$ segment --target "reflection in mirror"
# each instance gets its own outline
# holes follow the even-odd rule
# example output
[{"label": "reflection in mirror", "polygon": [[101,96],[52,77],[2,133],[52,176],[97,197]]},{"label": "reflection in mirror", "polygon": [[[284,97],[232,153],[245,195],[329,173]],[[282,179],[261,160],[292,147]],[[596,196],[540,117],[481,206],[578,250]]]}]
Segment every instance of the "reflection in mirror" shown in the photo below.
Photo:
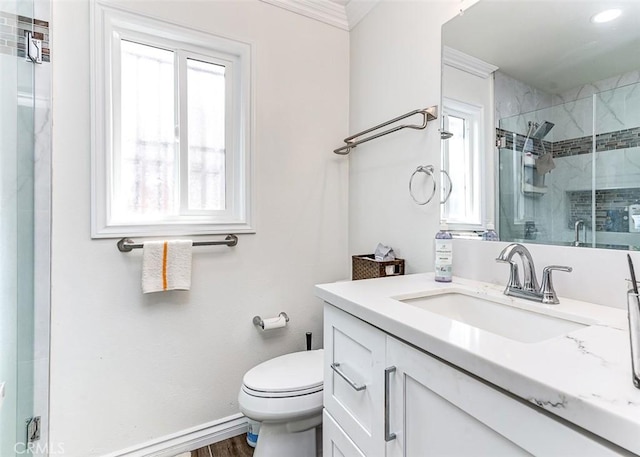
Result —
[{"label": "reflection in mirror", "polygon": [[[443,26],[443,106],[447,99],[476,104],[477,100],[464,100],[463,78],[485,78],[479,69],[493,68],[485,89],[492,99],[483,106],[492,113],[485,134],[489,139],[480,150],[480,161],[497,172],[483,199],[486,214],[491,218],[494,212],[491,203],[495,201],[496,224],[501,240],[626,249],[640,249],[640,2],[624,2],[616,4],[623,14],[609,23],[596,23],[591,19],[598,13],[611,7],[612,1],[572,1],[556,2],[524,1],[512,2],[482,0]],[[442,167],[452,166],[451,160]]]}]

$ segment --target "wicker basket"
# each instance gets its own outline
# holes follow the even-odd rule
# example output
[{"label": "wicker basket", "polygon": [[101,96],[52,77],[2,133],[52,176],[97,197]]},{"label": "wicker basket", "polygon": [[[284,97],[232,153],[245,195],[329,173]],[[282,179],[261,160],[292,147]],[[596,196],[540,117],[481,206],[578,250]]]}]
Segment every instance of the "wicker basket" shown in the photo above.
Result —
[{"label": "wicker basket", "polygon": [[[366,255],[356,255],[352,256],[352,280],[357,280],[382,277],[404,275],[404,259],[397,259],[389,261],[376,261],[373,254]],[[387,274],[387,266],[393,266],[393,273]]]}]

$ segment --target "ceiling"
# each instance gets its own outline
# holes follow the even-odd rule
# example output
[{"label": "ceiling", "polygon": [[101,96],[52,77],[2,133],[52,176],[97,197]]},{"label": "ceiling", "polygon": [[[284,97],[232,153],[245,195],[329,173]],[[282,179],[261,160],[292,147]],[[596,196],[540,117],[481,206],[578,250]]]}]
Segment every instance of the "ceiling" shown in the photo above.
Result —
[{"label": "ceiling", "polygon": [[[482,0],[443,26],[443,44],[497,66],[504,72],[539,89],[552,93],[559,93],[565,90],[634,70],[640,69],[640,1],[529,0],[510,1]],[[596,13],[613,7],[623,9],[623,15],[612,23],[594,24],[589,19]]]}]

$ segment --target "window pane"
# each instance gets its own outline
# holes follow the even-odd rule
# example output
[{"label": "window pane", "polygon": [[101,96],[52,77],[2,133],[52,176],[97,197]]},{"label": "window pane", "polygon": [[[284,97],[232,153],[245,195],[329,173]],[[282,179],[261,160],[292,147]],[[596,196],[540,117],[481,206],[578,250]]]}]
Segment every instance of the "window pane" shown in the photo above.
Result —
[{"label": "window pane", "polygon": [[115,192],[117,196],[119,216],[129,218],[170,215],[177,211],[175,190],[177,163],[175,132],[174,97],[174,52],[128,41],[121,41],[121,148],[120,161],[116,166],[116,171],[120,177],[120,183]]},{"label": "window pane", "polygon": [[449,123],[448,130],[454,135],[448,140],[448,172],[454,185],[453,184],[451,195],[447,202],[448,210],[448,218],[453,221],[460,222],[466,222],[467,210],[468,212],[467,203],[468,182],[469,178],[468,173],[468,156],[466,148],[467,142],[465,124],[465,119],[449,115],[448,119]]},{"label": "window pane", "polygon": [[225,67],[223,66],[191,59],[187,59],[188,121],[189,178],[188,189],[188,204],[189,210],[225,210],[225,200]]}]

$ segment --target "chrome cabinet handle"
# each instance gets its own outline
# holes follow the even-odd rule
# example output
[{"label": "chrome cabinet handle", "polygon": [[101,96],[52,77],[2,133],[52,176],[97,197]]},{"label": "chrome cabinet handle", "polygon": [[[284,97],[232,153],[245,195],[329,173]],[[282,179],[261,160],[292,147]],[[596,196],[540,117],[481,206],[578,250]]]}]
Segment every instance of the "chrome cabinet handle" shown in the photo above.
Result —
[{"label": "chrome cabinet handle", "polygon": [[390,403],[389,390],[390,374],[396,372],[396,366],[392,366],[385,369],[384,399],[384,415],[385,437],[385,442],[393,441],[396,437],[395,433],[390,432]]},{"label": "chrome cabinet handle", "polygon": [[346,381],[353,389],[357,391],[361,391],[366,389],[366,385],[365,384],[359,385],[347,376],[340,368],[340,363],[335,362],[337,363],[332,363],[330,366],[335,373],[336,373]]}]

